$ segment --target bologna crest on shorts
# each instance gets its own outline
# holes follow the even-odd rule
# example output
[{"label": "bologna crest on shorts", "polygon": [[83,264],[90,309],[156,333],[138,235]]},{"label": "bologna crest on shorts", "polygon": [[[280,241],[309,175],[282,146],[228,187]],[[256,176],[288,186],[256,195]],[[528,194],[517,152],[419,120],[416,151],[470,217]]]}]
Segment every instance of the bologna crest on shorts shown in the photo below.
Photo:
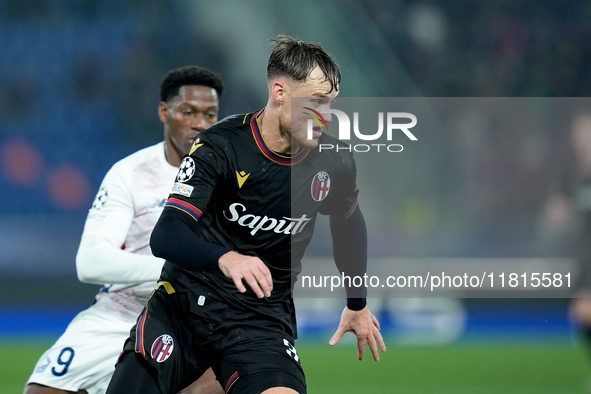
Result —
[{"label": "bologna crest on shorts", "polygon": [[174,342],[173,337],[167,334],[163,334],[156,339],[153,343],[151,349],[151,357],[159,363],[163,362],[170,357],[174,348]]},{"label": "bologna crest on shorts", "polygon": [[316,201],[321,201],[325,199],[328,194],[330,190],[330,179],[329,174],[325,171],[319,171],[314,177],[312,181],[311,188],[311,194],[312,198]]}]

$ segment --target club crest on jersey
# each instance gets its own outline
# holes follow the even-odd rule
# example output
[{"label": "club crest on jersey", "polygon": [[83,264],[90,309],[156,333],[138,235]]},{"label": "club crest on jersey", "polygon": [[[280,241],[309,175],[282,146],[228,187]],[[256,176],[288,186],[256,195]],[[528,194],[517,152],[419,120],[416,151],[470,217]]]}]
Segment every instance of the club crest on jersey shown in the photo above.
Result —
[{"label": "club crest on jersey", "polygon": [[173,337],[167,334],[163,334],[156,339],[153,343],[151,349],[151,357],[160,364],[169,358],[174,348],[174,342]]},{"label": "club crest on jersey", "polygon": [[316,201],[320,201],[324,200],[327,196],[330,190],[330,179],[329,174],[325,171],[319,171],[314,177],[311,184],[311,194],[312,198]]},{"label": "club crest on jersey", "polygon": [[182,161],[179,167],[179,171],[176,178],[177,182],[183,182],[188,181],[192,177],[195,172],[195,162],[191,157],[187,156]]}]

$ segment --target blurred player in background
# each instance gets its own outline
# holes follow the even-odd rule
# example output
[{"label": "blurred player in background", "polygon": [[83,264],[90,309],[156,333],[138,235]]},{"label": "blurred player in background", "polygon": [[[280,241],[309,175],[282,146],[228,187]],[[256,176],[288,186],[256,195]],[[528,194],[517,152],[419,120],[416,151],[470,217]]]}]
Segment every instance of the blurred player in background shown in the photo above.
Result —
[{"label": "blurred player in background", "polygon": [[[43,394],[72,392],[94,394],[105,392],[124,342],[155,287],[165,260],[153,256],[149,244],[150,234],[162,211],[182,158],[189,149],[197,135],[217,121],[220,97],[225,89],[219,74],[198,66],[188,66],[169,71],[160,84],[158,115],[164,126],[164,141],[143,149],[119,161],[107,172],[87,218],[76,259],[78,277],[84,283],[105,284],[97,295],[95,304],[77,315],[54,345],[42,355],[27,383],[24,394]],[[223,393],[222,388],[210,370],[186,391],[188,393]]]},{"label": "blurred player in background", "polygon": [[[282,37],[276,40],[267,68],[269,95],[267,106],[257,112],[229,117],[200,134],[181,164],[176,183],[152,235],[151,244],[154,254],[166,258],[159,288],[150,299],[121,355],[107,393],[173,393],[188,381],[211,367],[227,393],[306,393],[305,378],[294,343],[297,336],[294,305],[291,295],[293,281],[301,269],[301,259],[313,233],[315,218],[319,212],[330,216],[335,261],[339,269],[351,276],[365,274],[367,262],[367,237],[365,223],[357,202],[356,169],[353,157],[344,144],[315,127],[311,138],[307,135],[305,110],[297,105],[292,109],[292,98],[304,97],[306,105],[318,110],[329,107],[338,94],[340,73],[334,61],[319,44]],[[363,291],[355,293],[349,288],[347,305],[342,312],[340,326],[329,342],[334,346],[348,330],[357,336],[358,359],[362,358],[368,345],[375,360],[379,360],[379,349],[386,351],[377,320],[370,311]],[[341,151],[319,152],[318,143],[340,144]]]},{"label": "blurred player in background", "polygon": [[584,113],[576,116],[573,122],[571,133],[571,143],[576,163],[574,178],[576,184],[572,199],[572,205],[575,211],[575,216],[579,233],[576,245],[576,256],[579,266],[576,297],[571,300],[570,312],[572,317],[582,330],[584,339],[591,352],[591,113]]},{"label": "blurred player in background", "polygon": [[[576,113],[570,126],[568,151],[572,154],[567,158],[573,160],[568,164],[558,183],[547,198],[544,209],[544,232],[546,244],[551,245],[551,251],[557,250],[562,254],[574,255],[578,268],[577,276],[573,276],[573,297],[570,301],[569,308],[569,313],[572,320],[580,328],[581,338],[587,349],[589,355],[591,355],[591,112],[580,111]],[[586,392],[591,392],[591,379],[586,385]]]}]

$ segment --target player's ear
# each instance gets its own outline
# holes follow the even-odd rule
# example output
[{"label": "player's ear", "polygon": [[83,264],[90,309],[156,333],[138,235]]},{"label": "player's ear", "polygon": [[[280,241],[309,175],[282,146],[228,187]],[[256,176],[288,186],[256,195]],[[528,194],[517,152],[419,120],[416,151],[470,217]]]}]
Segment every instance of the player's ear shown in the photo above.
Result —
[{"label": "player's ear", "polygon": [[285,101],[285,98],[287,86],[285,80],[281,78],[275,80],[272,84],[270,89],[271,95],[276,103],[280,105],[283,105]]},{"label": "player's ear", "polygon": [[158,114],[159,118],[163,123],[166,122],[168,115],[168,106],[166,102],[163,101],[159,103],[158,110]]}]

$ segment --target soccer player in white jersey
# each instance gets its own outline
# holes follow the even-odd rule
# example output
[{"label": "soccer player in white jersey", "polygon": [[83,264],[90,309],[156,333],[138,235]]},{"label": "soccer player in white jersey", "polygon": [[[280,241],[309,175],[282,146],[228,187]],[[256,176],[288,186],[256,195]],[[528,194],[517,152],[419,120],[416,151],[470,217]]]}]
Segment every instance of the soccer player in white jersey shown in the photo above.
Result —
[{"label": "soccer player in white jersey", "polygon": [[[78,277],[82,282],[103,285],[94,304],[76,316],[59,339],[39,359],[25,387],[25,394],[87,393],[96,394],[105,392],[124,343],[156,284],[165,260],[153,256],[149,244],[150,234],[160,215],[174,182],[181,160],[199,133],[217,121],[219,101],[224,89],[223,82],[218,74],[202,67],[188,66],[170,71],[164,77],[160,86],[160,101],[158,115],[164,126],[164,141],[138,151],[116,163],[106,174],[86,220],[76,259]],[[187,389],[185,393],[224,393],[213,373],[209,372]]]}]

